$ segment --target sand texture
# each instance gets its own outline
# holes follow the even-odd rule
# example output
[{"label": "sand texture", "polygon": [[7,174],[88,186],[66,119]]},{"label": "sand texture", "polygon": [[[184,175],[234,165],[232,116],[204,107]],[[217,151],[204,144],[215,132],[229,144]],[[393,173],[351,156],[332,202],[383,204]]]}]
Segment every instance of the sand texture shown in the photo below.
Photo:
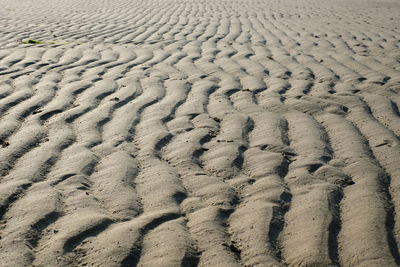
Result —
[{"label": "sand texture", "polygon": [[0,267],[39,266],[228,266],[399,266],[400,261],[400,2],[395,0],[73,0],[0,0]]}]

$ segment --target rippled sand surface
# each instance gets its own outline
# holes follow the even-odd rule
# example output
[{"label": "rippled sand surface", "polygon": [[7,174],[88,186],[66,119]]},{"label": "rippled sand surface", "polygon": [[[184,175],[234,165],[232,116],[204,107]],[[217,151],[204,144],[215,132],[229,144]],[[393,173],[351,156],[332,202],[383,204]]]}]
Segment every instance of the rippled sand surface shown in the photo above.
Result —
[{"label": "rippled sand surface", "polygon": [[400,266],[400,2],[393,0],[150,0],[146,1],[132,0],[0,0],[0,266],[360,266]]}]

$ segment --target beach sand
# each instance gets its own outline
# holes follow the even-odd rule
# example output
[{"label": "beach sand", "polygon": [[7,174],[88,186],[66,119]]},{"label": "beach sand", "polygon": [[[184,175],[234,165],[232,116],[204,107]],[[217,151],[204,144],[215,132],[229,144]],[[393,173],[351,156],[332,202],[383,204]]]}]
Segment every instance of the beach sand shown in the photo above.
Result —
[{"label": "beach sand", "polygon": [[0,266],[354,266],[399,266],[400,260],[400,2],[393,0],[132,0],[0,0]]}]

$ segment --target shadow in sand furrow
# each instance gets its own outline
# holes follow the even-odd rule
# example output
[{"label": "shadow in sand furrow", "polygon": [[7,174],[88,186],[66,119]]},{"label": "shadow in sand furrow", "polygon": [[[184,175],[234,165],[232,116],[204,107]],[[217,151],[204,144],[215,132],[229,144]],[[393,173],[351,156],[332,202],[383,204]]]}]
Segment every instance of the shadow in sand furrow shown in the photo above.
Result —
[{"label": "shadow in sand furrow", "polygon": [[288,211],[290,207],[290,203],[292,199],[292,195],[288,192],[283,192],[280,196],[279,206],[272,206],[272,213],[268,231],[268,236],[269,242],[271,246],[274,251],[275,256],[280,260],[282,260],[281,250],[280,246],[279,239],[284,227],[285,223],[285,215]]},{"label": "shadow in sand furrow", "polygon": [[[290,145],[294,150],[296,154],[295,161],[289,166],[289,170],[285,178],[292,193],[293,197],[291,203],[290,209],[285,216],[286,224],[282,234],[283,256],[286,262],[293,264],[308,262],[308,264],[320,264],[325,265],[334,264],[338,260],[329,256],[336,253],[330,250],[329,237],[332,237],[329,226],[333,224],[333,214],[331,202],[329,196],[337,190],[335,186],[324,180],[324,176],[320,177],[319,170],[332,158],[332,154],[327,135],[317,122],[308,116],[298,112],[290,111],[284,115],[289,122],[288,133]],[[306,249],[294,252],[292,248],[300,246],[295,242],[300,242],[307,245],[308,248],[319,248],[319,253]],[[304,228],[298,224],[301,222],[307,225],[314,225],[303,232],[298,232],[297,227]],[[314,205],[316,200],[319,204],[319,210]],[[307,129],[306,132],[301,129]],[[324,218],[323,220],[317,218]]]},{"label": "shadow in sand furrow", "polygon": [[[170,140],[172,136],[166,129],[166,127],[162,121],[172,110],[177,104],[177,102],[182,101],[186,96],[186,88],[185,83],[181,82],[166,86],[158,77],[143,79],[143,95],[148,94],[155,99],[146,105],[142,105],[139,109],[140,117],[136,125],[133,138],[138,150],[136,154],[136,158],[139,164],[139,173],[136,179],[136,186],[143,203],[143,211],[147,212],[150,207],[161,209],[172,208],[178,204],[174,196],[178,192],[184,192],[181,188],[179,180],[176,174],[170,170],[166,163],[161,160],[159,156],[159,152]],[[159,181],[150,181],[146,180],[147,175],[151,174],[160,175]],[[162,192],[158,190],[150,190],[154,183],[164,183]]]},{"label": "shadow in sand furrow", "polygon": [[340,212],[340,204],[343,198],[343,191],[341,188],[337,188],[337,190],[332,191],[329,196],[329,209],[332,214],[332,219],[329,225],[329,230],[328,228],[329,233],[328,242],[329,256],[333,264],[340,266],[340,254],[338,237],[341,230],[342,225]]},{"label": "shadow in sand furrow", "polygon": [[14,52],[10,54],[1,60],[0,61],[0,67],[8,68],[12,67],[18,63],[23,61],[25,59],[26,53],[23,52],[25,51],[14,51]]},{"label": "shadow in sand furrow", "polygon": [[[318,179],[318,170],[328,160],[332,158],[329,146],[329,141],[325,138],[322,130],[317,123],[302,113],[292,111],[286,107],[279,103],[273,110],[278,111],[280,106],[285,115],[284,116],[289,120],[288,135],[290,145],[296,152],[285,178],[286,181],[293,197],[290,204],[290,209],[285,215],[286,224],[281,237],[283,249],[282,256],[286,262],[290,262],[294,265],[297,260],[322,263],[329,264],[333,262],[337,262],[337,259],[330,259],[328,255],[331,253],[328,244],[329,223],[314,222],[308,220],[329,216],[332,212],[329,207],[330,200],[325,196],[325,193],[336,191],[335,186]],[[307,247],[318,246],[320,251],[323,247],[327,253],[320,254],[305,250],[296,252],[289,247],[298,247],[294,242],[297,240],[296,235],[302,235],[297,242],[310,242]],[[305,222],[309,225],[322,223],[318,227],[314,227],[305,232],[300,232],[290,227],[299,227],[299,221]],[[314,198],[320,199],[318,203],[324,203],[325,208],[318,211],[313,208],[307,209],[303,207],[310,206],[304,203],[314,203]],[[313,240],[312,236],[326,236],[321,243],[316,242],[318,238]],[[293,215],[297,218],[309,213],[306,218],[301,220],[293,220]],[[314,185],[307,191],[303,184]],[[321,216],[314,214],[310,214],[321,212],[326,214]],[[306,256],[299,255],[302,253],[309,254]],[[308,231],[316,231],[314,234],[308,232]],[[307,132],[302,132],[303,127]],[[328,257],[321,256],[326,254]],[[317,176],[313,179],[313,175]]]},{"label": "shadow in sand furrow", "polygon": [[340,76],[342,82],[348,83],[351,84],[357,84],[366,80],[366,78],[361,75],[356,71],[348,67],[344,64],[344,62],[336,60],[334,57],[330,56],[323,58],[323,60],[320,64],[330,68],[333,72],[339,76]]},{"label": "shadow in sand furrow", "polygon": [[[23,195],[10,208],[4,219],[4,226],[2,230],[0,244],[3,248],[0,254],[1,258],[9,257],[14,259],[14,263],[19,266],[30,265],[33,259],[33,250],[36,246],[39,239],[43,231],[59,217],[56,205],[57,201],[57,195],[53,190],[43,183],[36,183],[24,191]],[[30,206],[31,210],[26,210],[26,205]]]},{"label": "shadow in sand furrow", "polygon": [[[244,255],[248,255],[241,261],[245,260],[245,262],[249,262],[251,253],[254,253],[249,251],[248,252],[248,247],[244,246],[244,244],[243,243],[238,241],[237,239],[237,235],[241,236],[242,238],[242,239],[238,239],[243,241],[243,239],[244,237],[245,239],[244,240],[247,240],[247,237],[245,237],[247,234],[246,235],[240,234],[241,231],[236,228],[237,229],[233,228],[230,227],[230,232],[232,240],[232,242],[240,242],[235,245],[234,244],[234,249],[236,252],[237,254],[241,249],[242,251],[242,255],[244,249]],[[243,217],[242,216],[236,215],[236,210],[233,214],[234,217],[231,218],[232,222],[230,223],[236,223],[235,216]],[[245,127],[242,129],[249,129],[248,133],[253,131],[253,124],[252,122],[250,127]],[[228,94],[234,96],[232,95],[238,94],[239,90],[233,90],[230,94],[228,90]],[[237,214],[240,214],[244,211],[240,208],[242,204],[238,203],[239,205],[239,209]],[[237,98],[230,103],[236,104]],[[245,134],[244,139],[248,139],[247,138],[246,136],[249,134]],[[219,90],[225,91],[224,87]],[[214,97],[218,94],[216,93],[212,95]],[[228,99],[231,97],[225,94],[225,96],[228,96]],[[224,128],[221,128],[220,131],[223,131]],[[258,259],[261,257],[261,258],[265,256],[259,256]],[[239,180],[240,175],[238,178],[238,180],[239,182],[241,178]],[[266,254],[269,255],[271,254],[267,252]],[[272,260],[273,256],[269,259]],[[231,128],[229,127],[225,128],[227,129]],[[247,131],[245,130],[241,130],[245,132]],[[221,143],[224,140],[220,140]],[[226,116],[223,118],[226,119]],[[208,150],[205,152],[208,153]],[[254,262],[252,258],[253,264]],[[243,163],[239,164],[242,165]],[[247,210],[247,207],[246,209],[243,210]],[[229,142],[229,141],[230,140],[226,141]],[[239,184],[240,186],[240,183],[238,182]],[[245,204],[244,207],[246,207]],[[266,259],[264,258],[263,258],[264,260]],[[265,245],[260,245],[263,246]]]},{"label": "shadow in sand furrow", "polygon": [[[171,97],[176,98],[176,102],[174,106],[171,109],[168,115],[167,115],[161,119],[162,123],[166,124],[172,120],[176,117],[177,110],[185,103],[188,97],[193,85],[189,82],[173,81],[170,82],[166,81],[166,86],[172,88],[170,89],[174,88],[176,89],[173,89],[174,93],[171,94]],[[177,88],[179,88],[180,93],[178,94],[176,87]]]},{"label": "shadow in sand furrow", "polygon": [[[286,135],[287,129],[282,117],[277,114],[269,112],[256,104],[253,94],[247,91],[236,91],[231,97],[234,107],[239,111],[249,116],[253,122],[252,130],[248,134],[249,148],[244,153],[244,161],[242,169],[243,181],[238,180],[236,187],[242,197],[240,204],[233,213],[230,219],[230,231],[233,239],[238,243],[242,253],[242,263],[248,265],[255,265],[264,262],[270,262],[277,265],[283,265],[281,255],[280,235],[283,229],[284,217],[289,208],[291,200],[291,194],[283,179],[287,173],[291,161],[286,156],[289,152],[284,152],[288,142]],[[248,218],[244,222],[242,218]],[[252,244],[247,246],[244,244]]]},{"label": "shadow in sand furrow", "polygon": [[400,113],[397,104],[386,97],[369,93],[362,93],[362,99],[365,103],[371,110],[372,114],[371,115],[384,126],[394,134],[398,138],[400,138]]},{"label": "shadow in sand furrow", "polygon": [[135,136],[137,128],[137,125],[140,123],[143,111],[148,107],[153,105],[158,102],[158,99],[152,99],[154,100],[148,99],[146,99],[147,101],[150,100],[149,102],[146,102],[138,108],[137,113],[138,117],[134,120],[130,126],[129,131],[128,129],[129,136],[127,136],[126,141],[129,142],[133,142],[134,140],[133,136]]},{"label": "shadow in sand furrow", "polygon": [[[35,262],[43,262],[43,260],[49,264],[57,262],[55,255],[60,255],[64,249],[73,251],[66,247],[62,248],[64,237],[69,248],[69,243],[74,247],[84,239],[86,239],[86,232],[79,232],[75,236],[73,228],[67,231],[63,231],[66,220],[72,219],[76,216],[75,221],[78,227],[83,226],[78,223],[82,218],[82,222],[86,221],[86,216],[79,217],[82,213],[82,209],[88,209],[87,215],[88,220],[91,221],[89,209],[94,211],[102,209],[97,206],[98,200],[93,200],[90,189],[91,185],[90,176],[93,172],[97,163],[95,159],[88,157],[89,154],[75,144],[71,146],[65,146],[60,149],[54,149],[61,152],[58,160],[50,172],[47,174],[49,183],[62,193],[63,211],[64,216],[58,220],[50,229],[61,233],[58,235],[54,236],[46,232],[38,242],[37,255],[48,255],[43,258],[36,258]],[[45,244],[51,239],[57,251],[49,250]],[[66,168],[74,173],[63,175],[60,179],[58,174],[65,172]],[[69,263],[71,259],[62,259]],[[91,237],[90,229],[87,233]],[[104,222],[110,222],[109,218]],[[66,130],[61,128],[64,133]],[[52,138],[52,133],[49,137]]]},{"label": "shadow in sand furrow", "polygon": [[14,91],[13,85],[11,80],[6,80],[6,79],[3,81],[1,81],[0,88],[1,88],[0,95],[0,101],[5,98],[11,95]]},{"label": "shadow in sand furrow", "polygon": [[387,78],[391,78],[388,80],[384,81],[387,86],[390,86],[393,81],[395,85],[399,83],[399,78],[395,78],[399,76],[399,70],[395,70],[397,69],[389,66],[393,64],[386,64],[382,62],[380,62],[378,58],[373,57],[369,56],[370,57],[356,57],[355,60],[357,60],[361,64],[365,65],[369,68],[374,72],[376,72],[379,76],[383,75]]},{"label": "shadow in sand furrow", "polygon": [[[252,122],[245,116],[236,111],[232,105],[229,95],[238,91],[234,89],[230,90],[229,79],[226,80],[228,87],[226,88],[220,88],[210,94],[210,100],[206,102],[207,106],[207,110],[212,117],[216,118],[220,118],[219,121],[220,128],[213,139],[203,145],[206,150],[201,157],[202,166],[209,172],[221,177],[228,178],[236,173],[236,170],[241,168],[231,168],[236,163],[241,165],[243,161],[241,154],[246,149],[240,149],[241,146],[246,147],[246,136],[252,129]],[[221,80],[220,86],[224,86],[224,80]],[[223,98],[224,103],[221,102]]]},{"label": "shadow in sand furrow", "polygon": [[[78,94],[82,92],[84,92],[82,91],[86,88],[81,88],[77,90],[73,93],[76,94]],[[47,118],[42,117],[42,119],[47,119],[50,117],[44,116]],[[98,96],[98,99],[100,97],[101,98],[103,97]]]},{"label": "shadow in sand furrow", "polygon": [[[28,187],[22,187],[21,197],[17,199],[8,207],[8,212],[4,215],[10,217],[7,221],[11,222],[2,230],[2,235],[14,239],[13,246],[16,246],[12,253],[21,253],[28,256],[32,254],[32,246],[26,246],[23,239],[15,243],[14,233],[19,233],[28,237],[30,229],[35,223],[35,218],[38,220],[47,213],[53,212],[55,208],[50,206],[55,197],[51,190],[43,191],[47,193],[38,192],[37,189],[44,185],[49,173],[56,163],[61,151],[68,147],[71,143],[69,133],[61,128],[58,132],[54,129],[50,129],[48,137],[52,138],[54,134],[58,136],[59,140],[52,140],[42,144],[38,147],[31,150],[19,159],[14,168],[8,175],[3,178],[3,185],[10,184],[9,190],[21,183],[24,184],[29,181]],[[24,257],[19,259],[24,264],[30,263],[32,259]],[[27,206],[32,206],[32,210],[20,213]],[[47,196],[47,202],[42,203],[42,196]],[[12,223],[16,218],[19,222],[18,224]],[[8,238],[4,238],[3,242],[9,242]],[[23,166],[30,166],[26,168]]]},{"label": "shadow in sand furrow", "polygon": [[[386,181],[382,181],[382,188],[386,188],[385,190],[388,200],[388,208],[386,208],[387,212],[387,224],[388,240],[390,249],[397,263],[398,259],[396,252],[397,251],[396,246],[396,242],[394,238],[393,232],[394,222],[393,214],[394,205],[393,205],[390,192],[388,190],[390,181],[388,185]],[[313,113],[317,113],[321,112],[318,109],[317,111],[313,111]],[[348,103],[345,105],[352,106],[354,106],[352,104]],[[335,244],[334,242],[330,241],[330,244]],[[342,183],[338,183],[338,185],[342,185]],[[345,184],[352,185],[350,184],[346,182]],[[345,101],[339,101],[343,103]],[[329,110],[330,113],[333,110]],[[318,115],[317,118],[319,118]],[[301,106],[296,106],[299,107]]]},{"label": "shadow in sand furrow", "polygon": [[215,138],[206,144],[202,145],[208,150],[202,155],[201,160],[203,168],[211,174],[228,179],[234,177],[240,170],[240,168],[235,168],[235,164],[243,165],[243,158],[239,155],[245,151],[240,147],[247,148],[246,140],[242,138],[247,134],[245,128],[248,121],[248,117],[238,113],[225,116],[221,121],[219,131]]},{"label": "shadow in sand furrow", "polygon": [[[6,184],[4,188],[6,192],[0,192],[2,193],[2,202],[0,208],[0,220],[4,218],[3,217],[12,204],[19,199],[28,188],[32,186],[32,183],[26,183],[24,184],[18,185],[11,194],[7,194],[7,193],[11,193],[6,191],[7,190],[11,190],[9,189]],[[6,193],[5,197],[3,194]]]},{"label": "shadow in sand furrow", "polygon": [[166,214],[159,217],[155,218],[150,222],[139,228],[139,237],[135,245],[126,257],[122,260],[121,265],[122,266],[136,266],[139,262],[142,255],[142,247],[141,242],[142,244],[143,240],[147,234],[161,225],[166,223],[169,221],[175,220],[180,218],[179,214],[170,213],[166,213]]},{"label": "shadow in sand furrow", "polygon": [[143,212],[141,203],[136,188],[136,178],[138,174],[138,164],[132,155],[121,151],[117,151],[102,158],[95,168],[93,173],[90,178],[90,188],[88,188],[88,192],[94,196],[101,204],[102,208],[106,210],[115,220],[125,221],[138,216]]},{"label": "shadow in sand furrow", "polygon": [[[39,147],[45,143],[47,139],[47,133],[36,125],[29,124],[6,140],[9,145],[2,149],[0,156],[0,162],[2,162],[2,172],[7,174],[16,166],[23,156],[27,154],[37,147]],[[24,140],[22,142],[18,140]]]},{"label": "shadow in sand furrow", "polygon": [[11,79],[16,79],[20,77],[25,75],[29,75],[35,71],[33,70],[28,70],[28,71],[23,68],[13,69],[9,70],[11,69],[7,68],[7,71],[3,72],[0,73],[1,76],[6,77],[9,75]]},{"label": "shadow in sand furrow", "polygon": [[[386,235],[391,233],[386,230],[386,222],[390,204],[385,193],[384,182],[385,176],[380,167],[377,165],[372,153],[367,146],[364,138],[354,126],[340,116],[331,114],[322,114],[315,117],[326,129],[331,141],[331,145],[337,162],[336,166],[340,168],[351,177],[355,184],[343,190],[344,197],[340,204],[341,216],[341,230],[338,236],[339,252],[339,259],[341,263],[348,262],[358,263],[349,259],[354,252],[350,253],[348,246],[361,246],[360,249],[368,250],[372,254],[377,255],[378,261],[389,264],[394,263]],[[360,195],[363,195],[366,202],[374,204],[368,206],[368,213],[357,211],[359,204],[351,200],[358,199]],[[368,176],[363,176],[358,172],[359,168],[368,169]],[[357,240],[350,237],[354,235],[365,241],[358,244]],[[368,230],[372,222],[376,225],[373,231]],[[345,146],[350,142],[354,145],[353,150]],[[371,259],[367,256],[357,262],[363,262]],[[383,249],[376,251],[375,246],[379,244]],[[354,226],[361,230],[355,231]],[[373,239],[375,243],[370,243]],[[362,185],[370,185],[367,187]]]},{"label": "shadow in sand furrow", "polygon": [[[165,222],[147,233],[143,239],[143,244],[141,256],[138,265],[170,265],[191,266],[197,266],[199,261],[199,256],[200,252],[198,252],[194,242],[187,233],[188,232],[186,222],[183,218],[178,218],[178,219]],[[157,250],[151,249],[155,246],[161,248]],[[170,245],[174,243],[174,247]],[[164,259],[160,259],[162,255]]]},{"label": "shadow in sand furrow", "polygon": [[308,67],[312,72],[314,77],[314,83],[333,82],[337,81],[339,77],[331,68],[330,70],[330,66],[324,66],[322,63],[324,62],[324,58],[321,58],[320,55],[319,55],[315,57],[309,55],[303,54],[299,54],[301,55],[296,56],[296,60],[301,64]]},{"label": "shadow in sand furrow", "polygon": [[398,201],[397,196],[395,200],[392,199],[393,191],[390,187],[392,184],[392,178],[389,176],[387,176],[386,186],[387,190],[385,190],[388,200],[388,204],[386,220],[387,239],[388,241],[390,251],[393,257],[396,264],[400,266],[399,240],[398,229],[398,218],[397,214],[398,210]]},{"label": "shadow in sand furrow", "polygon": [[4,114],[11,108],[19,104],[32,97],[33,96],[31,92],[31,90],[27,89],[23,90],[19,90],[13,93],[2,99],[2,100],[0,103],[1,107],[0,109],[2,114]]},{"label": "shadow in sand furrow", "polygon": [[64,251],[67,253],[72,251],[80,244],[86,239],[92,236],[95,236],[104,231],[111,225],[112,221],[113,220],[107,220],[107,219],[99,222],[99,224],[95,225],[92,227],[83,231],[78,234],[74,236],[69,237],[65,242],[63,246]]},{"label": "shadow in sand furrow", "polygon": [[[218,210],[211,206],[218,205],[225,209],[235,204],[234,196],[228,186],[218,179],[207,176],[192,156],[199,149],[200,141],[211,134],[206,134],[209,130],[203,127],[210,123],[215,124],[213,119],[208,120],[203,116],[197,116],[192,119],[195,127],[192,131],[178,133],[163,150],[162,157],[180,174],[180,178],[182,182],[189,194],[185,200],[180,204],[182,208],[189,220],[188,222],[189,232],[202,252],[200,259],[200,264],[224,263],[237,264],[231,253],[233,253],[229,247],[230,242],[223,230],[220,219],[216,218],[211,222],[207,221],[208,216],[202,216],[205,214],[212,214]],[[186,145],[188,146],[179,146],[180,139],[187,140],[192,140],[189,144],[198,143],[198,146]],[[205,231],[211,231],[212,234],[207,237],[202,234]],[[212,256],[213,252],[220,251],[218,258]],[[178,117],[173,120],[169,124],[181,119]],[[200,204],[199,198],[203,199],[204,204]],[[219,194],[213,195],[217,190]],[[210,248],[208,244],[212,244]],[[201,128],[196,127],[201,126]]]},{"label": "shadow in sand furrow", "polygon": [[312,89],[314,84],[311,82],[307,80],[291,79],[290,78],[286,84],[278,92],[284,100],[288,99],[289,98],[295,98],[299,99],[305,96],[310,93],[311,89]]},{"label": "shadow in sand furrow", "polygon": [[57,83],[60,79],[60,75],[56,74],[50,74],[41,78],[41,80],[36,84],[35,84],[31,90],[35,92],[33,96],[20,102],[15,104],[0,121],[0,125],[3,129],[1,134],[3,138],[11,138],[11,136],[20,130],[24,131],[23,130],[23,126],[30,123],[31,119],[30,115],[34,115],[38,113],[38,109],[39,110],[48,103],[51,102],[56,93],[57,89]]},{"label": "shadow in sand furrow", "polygon": [[41,233],[58,219],[61,215],[61,214],[55,211],[54,211],[47,214],[41,219],[31,226],[27,239],[31,246],[34,248],[38,245],[38,241],[40,238]]},{"label": "shadow in sand furrow", "polygon": [[[112,224],[112,220],[92,211],[87,211],[85,216],[81,216],[83,211],[76,210],[74,214],[65,214],[49,227],[49,232],[47,232],[43,235],[35,251],[35,257],[33,264],[47,265],[54,263],[70,265],[76,265],[80,263],[82,255],[86,254],[83,244],[105,231]],[[64,227],[70,219],[75,220],[75,224],[66,232]],[[45,244],[49,242],[53,243],[51,247]]]},{"label": "shadow in sand furrow", "polygon": [[[160,153],[163,148],[168,145],[173,136],[167,129],[163,119],[171,114],[174,110],[187,96],[188,87],[185,82],[177,81],[165,84],[158,76],[151,77],[143,81],[143,94],[153,95],[155,99],[148,105],[143,105],[140,109],[140,120],[136,123],[133,139],[137,147],[136,160],[138,161],[139,171],[135,180],[136,184],[136,189],[141,200],[144,214],[158,210],[160,211],[170,209],[180,211],[179,205],[183,200],[179,196],[186,197],[185,189],[183,188],[179,179],[179,175],[162,159]],[[195,259],[197,257],[191,251],[195,252],[193,245],[189,245],[191,239],[187,232],[187,228],[181,221],[167,223],[171,226],[162,230],[155,229],[147,234],[143,238],[143,252],[140,246],[133,259],[128,257],[129,261],[139,264],[148,264],[161,260],[157,255],[164,250],[154,251],[148,249],[148,247],[163,247],[167,244],[174,244],[177,246],[169,246],[164,248],[169,251],[168,256],[163,258],[164,264],[172,264],[178,260],[182,261],[184,257],[193,254]],[[176,239],[176,234],[171,233],[171,227],[182,234],[179,235],[188,243],[183,247],[180,239]],[[163,238],[168,239],[167,243],[161,241],[158,235],[163,232]],[[157,180],[147,180],[148,175],[157,177]],[[181,255],[182,251],[186,254]]]},{"label": "shadow in sand furrow", "polygon": [[[103,80],[98,82],[93,85],[93,90],[86,90],[81,93],[76,99],[74,103],[75,107],[63,113],[66,122],[73,125],[72,127],[79,133],[82,129],[90,127],[96,129],[94,125],[98,122],[96,118],[93,122],[92,115],[94,112],[98,112],[98,109],[103,107],[102,102],[103,99],[117,91],[117,84],[112,81]],[[88,121],[88,120],[92,123],[81,125],[82,121]],[[101,115],[99,120],[103,119]],[[97,118],[100,116],[96,116]]]},{"label": "shadow in sand furrow", "polygon": [[[59,131],[52,129],[47,136],[46,139],[42,138],[41,142],[33,143],[23,144],[25,149],[26,150],[22,150],[23,155],[19,149],[15,149],[17,154],[13,154],[13,147],[10,145],[11,152],[10,157],[17,157],[19,160],[14,160],[12,164],[7,164],[7,173],[2,180],[5,181],[25,181],[27,180],[36,182],[45,179],[46,174],[56,162],[61,151],[65,149],[72,144],[73,138],[69,131],[61,128]],[[33,168],[25,171],[23,167],[24,166],[28,165],[27,164]],[[59,134],[59,139],[54,141],[53,134]],[[35,133],[35,128],[29,128],[25,131],[32,131]],[[60,132],[64,130],[63,134]]]},{"label": "shadow in sand furrow", "polygon": [[[399,138],[373,117],[369,107],[362,101],[358,99],[356,101],[348,99],[351,102],[346,105],[350,106],[350,111],[346,118],[356,126],[360,132],[368,141],[369,148],[371,151],[371,158],[378,161],[377,165],[386,172],[382,182],[389,203],[390,210],[396,212],[388,217],[387,221],[389,227],[394,227],[388,232],[391,251],[395,253],[393,256],[398,263],[399,259],[399,254],[398,250],[394,244],[396,244],[395,240],[399,238],[398,234],[398,225],[393,225],[395,221],[399,221],[397,214],[398,214],[397,210],[399,209],[398,186],[398,180],[392,178],[400,176],[400,170],[398,169],[398,165],[395,159],[400,157],[400,153],[397,148],[400,144]],[[396,216],[393,218],[389,218],[392,216]]]},{"label": "shadow in sand furrow", "polygon": [[360,74],[361,77],[365,79],[365,83],[374,83],[378,84],[383,85],[389,80],[389,77],[384,74],[383,74],[368,67],[367,65],[363,64],[355,59],[354,57],[350,57],[338,54],[335,54],[334,57],[335,59],[343,64],[348,68]]},{"label": "shadow in sand furrow", "polygon": [[166,136],[162,138],[154,145],[154,149],[156,154],[160,158],[159,154],[162,149],[169,144],[172,139],[174,136],[171,134],[167,134]]},{"label": "shadow in sand furrow", "polygon": [[[148,41],[151,43],[152,42],[150,38],[150,36],[151,36],[157,32],[158,30],[157,26],[155,27],[151,27],[153,26],[151,20],[149,23],[149,27],[147,27],[141,32],[135,36],[132,40],[133,41],[138,43],[142,43]],[[158,13],[153,17],[150,19],[153,20],[161,19],[159,16],[160,13]],[[168,12],[165,12],[167,13],[162,15],[168,15]]]},{"label": "shadow in sand furrow", "polygon": [[[104,118],[108,120],[105,124],[98,128],[98,129],[101,134],[103,143],[95,150],[101,150],[104,146],[106,147],[110,145],[115,146],[122,143],[124,139],[131,138],[131,136],[134,132],[135,126],[139,121],[141,110],[144,106],[153,104],[152,103],[151,99],[147,99],[147,94],[143,95],[142,88],[138,79],[123,78],[118,82],[120,83],[118,91],[107,98],[110,102],[102,105],[103,111],[107,111]],[[118,133],[117,137],[114,133]],[[149,104],[145,101],[150,101]]]}]

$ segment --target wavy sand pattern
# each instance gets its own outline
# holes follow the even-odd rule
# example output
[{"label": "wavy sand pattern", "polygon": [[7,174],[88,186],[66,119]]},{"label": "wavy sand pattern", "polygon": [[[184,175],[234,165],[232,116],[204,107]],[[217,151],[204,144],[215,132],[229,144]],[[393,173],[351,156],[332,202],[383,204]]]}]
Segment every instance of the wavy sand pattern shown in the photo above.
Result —
[{"label": "wavy sand pattern", "polygon": [[0,266],[398,266],[400,260],[400,2],[393,0],[219,0],[112,0],[53,0],[21,1],[0,0]]}]

